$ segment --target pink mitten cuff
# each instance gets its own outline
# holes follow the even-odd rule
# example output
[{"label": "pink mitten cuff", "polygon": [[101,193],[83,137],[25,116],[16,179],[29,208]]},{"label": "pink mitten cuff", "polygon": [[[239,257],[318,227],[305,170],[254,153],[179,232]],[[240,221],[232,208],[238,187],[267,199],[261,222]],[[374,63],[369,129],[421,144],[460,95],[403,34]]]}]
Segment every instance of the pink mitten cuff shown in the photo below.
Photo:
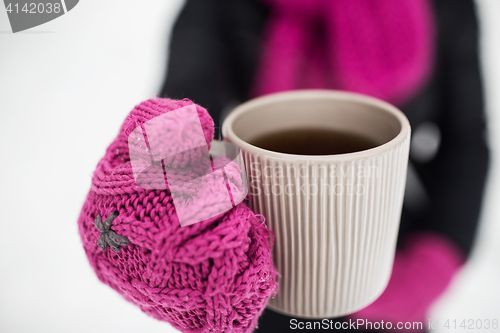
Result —
[{"label": "pink mitten cuff", "polygon": [[396,254],[391,278],[385,291],[373,304],[349,316],[352,320],[362,319],[374,322],[391,321],[394,327],[399,322],[404,322],[424,321],[424,317],[431,304],[447,287],[454,275],[465,261],[465,257],[457,247],[451,241],[440,235],[429,232],[419,232],[407,238],[403,246]]}]

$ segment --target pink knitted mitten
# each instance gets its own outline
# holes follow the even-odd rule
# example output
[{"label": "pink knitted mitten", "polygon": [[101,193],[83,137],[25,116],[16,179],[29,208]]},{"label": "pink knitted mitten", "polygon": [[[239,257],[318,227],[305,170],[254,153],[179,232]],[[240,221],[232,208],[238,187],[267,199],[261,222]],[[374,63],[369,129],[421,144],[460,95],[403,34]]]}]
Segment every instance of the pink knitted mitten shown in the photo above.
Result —
[{"label": "pink knitted mitten", "polygon": [[[464,261],[464,257],[452,242],[439,235],[432,233],[420,233],[408,238],[403,249],[396,254],[392,275],[387,288],[381,296],[372,304],[360,311],[349,316],[352,320],[363,319],[371,322],[390,321],[395,329],[397,322],[422,322],[425,328],[424,317],[432,302],[444,291],[459,268]],[[412,330],[405,330],[405,332],[412,332]]]},{"label": "pink knitted mitten", "polygon": [[[135,107],[123,124],[116,138],[108,148],[105,155],[98,164],[92,179],[92,184],[78,221],[79,231],[88,260],[100,280],[111,287],[150,316],[168,322],[183,332],[251,332],[271,295],[277,291],[276,272],[272,261],[270,247],[272,233],[252,211],[243,203],[238,204],[227,212],[194,224],[181,227],[169,188],[159,189],[155,187],[147,189],[138,186],[134,177],[129,154],[128,137],[133,130],[156,117],[192,104],[188,99],[181,101],[157,98],[146,101]],[[204,108],[195,105],[207,147],[213,139],[214,127],[213,121]],[[173,170],[181,173],[194,160],[195,148],[172,162]],[[238,185],[238,177],[228,176],[228,188]],[[164,147],[170,142],[161,142]]]}]

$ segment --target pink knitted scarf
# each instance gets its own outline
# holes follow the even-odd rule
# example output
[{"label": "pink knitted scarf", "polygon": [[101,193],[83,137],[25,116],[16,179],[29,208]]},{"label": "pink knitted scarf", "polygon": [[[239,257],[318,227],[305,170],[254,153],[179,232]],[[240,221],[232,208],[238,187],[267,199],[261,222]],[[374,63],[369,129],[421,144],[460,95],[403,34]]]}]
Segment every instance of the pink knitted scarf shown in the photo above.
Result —
[{"label": "pink knitted scarf", "polygon": [[398,104],[405,101],[421,88],[429,74],[433,58],[434,32],[433,17],[429,3],[425,0],[407,0],[403,1],[383,0],[261,0],[271,7],[271,15],[265,33],[262,56],[253,91],[253,96],[288,90],[310,88],[341,89],[368,94]]},{"label": "pink knitted scarf", "polygon": [[[128,136],[133,129],[156,117],[188,105],[193,102],[157,98],[143,102],[134,108],[123,124],[116,138],[108,148],[105,155],[98,164],[92,179],[92,184],[78,221],[80,235],[89,261],[99,279],[117,291],[127,300],[135,304],[148,315],[168,322],[183,332],[251,332],[271,295],[277,293],[276,272],[273,266],[270,249],[272,234],[257,215],[242,203],[224,214],[184,227],[180,226],[169,189],[143,189],[135,183],[129,155]],[[207,145],[213,140],[214,126],[213,121],[203,107],[196,106]],[[185,155],[179,162],[179,173],[191,158]]]}]

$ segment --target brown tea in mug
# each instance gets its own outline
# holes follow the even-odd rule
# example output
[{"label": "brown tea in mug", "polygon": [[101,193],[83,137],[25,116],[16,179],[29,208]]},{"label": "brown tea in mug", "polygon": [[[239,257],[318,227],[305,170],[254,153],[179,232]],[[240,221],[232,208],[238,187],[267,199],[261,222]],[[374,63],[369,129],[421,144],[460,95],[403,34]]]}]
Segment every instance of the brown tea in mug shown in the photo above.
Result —
[{"label": "brown tea in mug", "polygon": [[268,150],[282,153],[302,155],[329,155],[350,153],[369,149],[378,146],[375,141],[367,137],[357,134],[344,131],[329,129],[305,128],[300,128],[296,129],[284,130],[265,134],[249,142],[253,145]]}]

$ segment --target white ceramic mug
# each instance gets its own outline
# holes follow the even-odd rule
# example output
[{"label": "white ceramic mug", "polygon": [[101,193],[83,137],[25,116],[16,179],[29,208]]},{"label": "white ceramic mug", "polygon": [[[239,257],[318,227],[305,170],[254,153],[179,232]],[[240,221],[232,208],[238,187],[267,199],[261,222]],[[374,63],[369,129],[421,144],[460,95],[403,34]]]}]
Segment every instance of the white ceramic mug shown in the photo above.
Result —
[{"label": "white ceramic mug", "polygon": [[[410,125],[404,114],[393,106],[380,100],[355,93],[321,90],[302,90],[269,95],[251,100],[235,108],[224,121],[222,131],[224,138],[241,148],[247,173],[251,208],[265,217],[268,225],[275,235],[273,259],[280,274],[278,294],[267,303],[269,308],[290,316],[309,318],[326,318],[342,316],[364,308],[381,295],[389,280],[393,264],[404,193],[410,141]],[[358,134],[373,140],[378,144],[375,148],[344,154],[318,156],[285,154],[256,147],[250,143],[258,137],[282,130],[307,128],[331,129]]]}]

